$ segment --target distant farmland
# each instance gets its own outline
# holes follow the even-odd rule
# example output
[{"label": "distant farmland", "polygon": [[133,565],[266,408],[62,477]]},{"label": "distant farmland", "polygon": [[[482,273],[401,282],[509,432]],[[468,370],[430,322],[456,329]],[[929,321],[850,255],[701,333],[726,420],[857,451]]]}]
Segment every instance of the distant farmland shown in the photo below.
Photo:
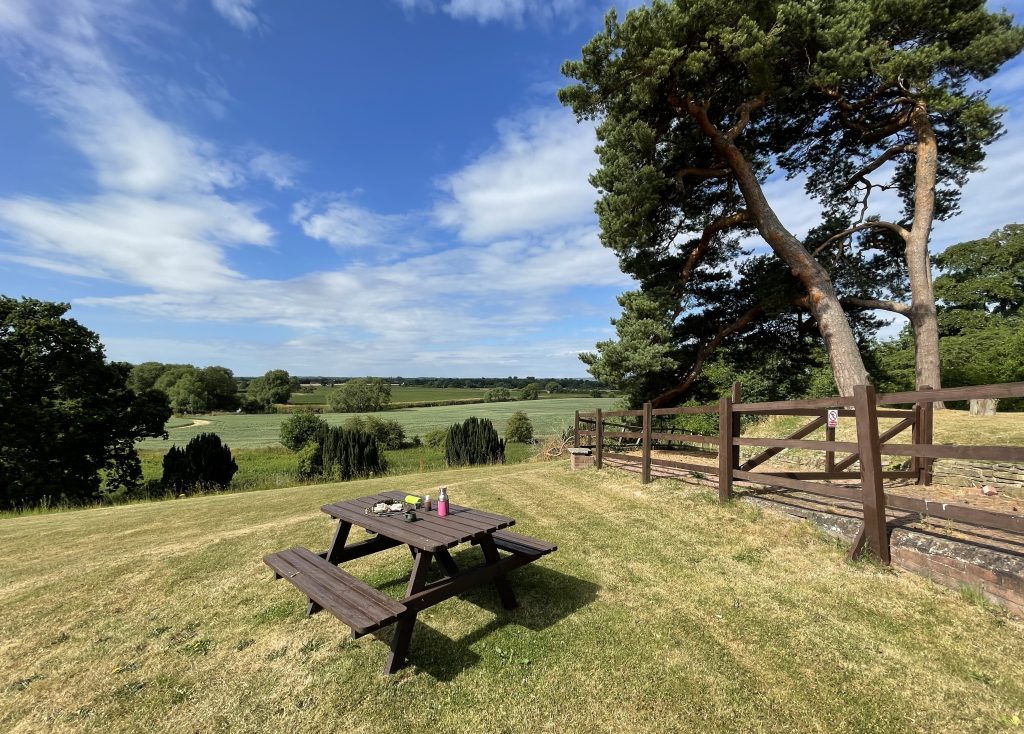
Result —
[{"label": "distant farmland", "polygon": [[[391,393],[392,402],[397,404],[427,402],[435,402],[453,400],[483,399],[490,388],[442,388],[418,386],[392,386]],[[328,395],[337,388],[327,387],[321,387],[310,393],[293,393],[289,401],[290,404],[303,405],[325,405],[328,401]],[[551,395],[542,392],[542,396],[547,399],[563,399],[580,398],[580,394],[562,393]],[[514,397],[519,390],[510,390]]]},{"label": "distant farmland", "polygon": [[[421,435],[432,429],[444,427],[472,416],[491,418],[500,433],[504,431],[506,420],[515,412],[521,410],[527,413],[533,423],[536,435],[552,435],[573,424],[574,410],[612,409],[618,398],[592,398],[585,395],[561,398],[405,409],[393,410],[374,414],[381,417],[397,420],[404,426],[408,436]],[[140,444],[141,450],[165,450],[173,444],[182,445],[195,435],[204,432],[215,432],[233,448],[254,448],[277,445],[280,424],[287,416],[283,414],[257,415],[234,414],[194,415],[205,424],[183,427],[184,418],[175,417],[167,424],[171,440],[148,439]],[[341,424],[353,414],[325,413],[322,417],[330,424]]]}]

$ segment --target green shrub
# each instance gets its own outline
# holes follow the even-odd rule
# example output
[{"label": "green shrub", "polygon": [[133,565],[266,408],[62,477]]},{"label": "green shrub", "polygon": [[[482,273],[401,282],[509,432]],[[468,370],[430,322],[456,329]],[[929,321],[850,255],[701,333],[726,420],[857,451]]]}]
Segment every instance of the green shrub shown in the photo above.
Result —
[{"label": "green shrub", "polygon": [[506,388],[501,387],[488,390],[485,396],[485,402],[502,402],[511,400],[511,392]]},{"label": "green shrub", "polygon": [[389,450],[397,450],[403,448],[405,441],[405,429],[397,420],[380,418],[376,416],[352,416],[342,424],[346,429],[367,432],[373,434],[377,439],[382,449]]},{"label": "green shrub", "polygon": [[528,443],[533,439],[533,427],[531,422],[526,413],[522,411],[516,411],[509,419],[506,425],[505,434],[505,442],[511,442]]},{"label": "green shrub", "polygon": [[228,445],[223,443],[218,435],[213,433],[202,433],[190,440],[183,450],[174,445],[163,458],[163,485],[179,493],[190,493],[198,489],[227,488],[238,468]]},{"label": "green shrub", "polygon": [[325,421],[315,414],[308,411],[302,411],[294,414],[282,422],[280,428],[279,439],[281,444],[294,451],[298,451],[307,444],[315,439],[318,432],[327,425]]},{"label": "green shrub", "polygon": [[377,439],[372,433],[338,426],[322,428],[316,435],[316,440],[299,452],[299,471],[302,478],[320,477],[345,481],[355,478],[383,474],[386,470],[386,461]]},{"label": "green shrub", "polygon": [[504,463],[505,442],[501,439],[490,420],[471,417],[462,423],[452,425],[448,430],[445,445],[445,457],[448,466],[455,466]]},{"label": "green shrub", "polygon": [[428,431],[423,437],[423,443],[428,447],[434,449],[443,449],[445,444],[446,439],[448,432],[448,428],[439,428]]}]

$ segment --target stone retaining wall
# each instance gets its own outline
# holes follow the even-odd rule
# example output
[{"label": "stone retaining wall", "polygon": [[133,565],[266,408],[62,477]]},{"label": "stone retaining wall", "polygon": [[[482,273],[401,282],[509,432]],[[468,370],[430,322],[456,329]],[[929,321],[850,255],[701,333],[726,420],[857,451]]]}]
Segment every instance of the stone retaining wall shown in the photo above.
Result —
[{"label": "stone retaining wall", "polygon": [[961,487],[975,487],[987,484],[1000,490],[1011,496],[1024,498],[1024,465],[981,461],[955,460],[937,460],[933,466],[933,481],[938,484]]}]

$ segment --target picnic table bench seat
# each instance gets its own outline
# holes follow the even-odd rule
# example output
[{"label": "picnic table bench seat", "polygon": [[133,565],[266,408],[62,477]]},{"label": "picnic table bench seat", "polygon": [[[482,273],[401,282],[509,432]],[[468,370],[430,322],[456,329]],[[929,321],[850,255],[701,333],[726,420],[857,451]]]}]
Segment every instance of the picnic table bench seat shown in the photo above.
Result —
[{"label": "picnic table bench seat", "polygon": [[513,553],[538,558],[553,552],[557,550],[557,546],[551,543],[525,535],[506,530],[497,530],[492,535],[496,547]]},{"label": "picnic table bench seat", "polygon": [[407,609],[405,605],[371,587],[304,547],[294,547],[265,557],[264,561],[274,572],[276,577],[284,578],[303,592],[316,607],[327,610],[351,628],[354,636],[359,637],[396,622]]}]

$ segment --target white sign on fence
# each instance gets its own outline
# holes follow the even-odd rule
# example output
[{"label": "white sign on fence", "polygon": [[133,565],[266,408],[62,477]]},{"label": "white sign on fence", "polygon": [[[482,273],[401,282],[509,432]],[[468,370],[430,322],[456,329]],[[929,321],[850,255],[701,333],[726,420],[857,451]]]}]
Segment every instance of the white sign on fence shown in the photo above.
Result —
[{"label": "white sign on fence", "polygon": [[839,410],[835,409],[829,409],[827,412],[827,428],[836,428],[838,425]]}]

